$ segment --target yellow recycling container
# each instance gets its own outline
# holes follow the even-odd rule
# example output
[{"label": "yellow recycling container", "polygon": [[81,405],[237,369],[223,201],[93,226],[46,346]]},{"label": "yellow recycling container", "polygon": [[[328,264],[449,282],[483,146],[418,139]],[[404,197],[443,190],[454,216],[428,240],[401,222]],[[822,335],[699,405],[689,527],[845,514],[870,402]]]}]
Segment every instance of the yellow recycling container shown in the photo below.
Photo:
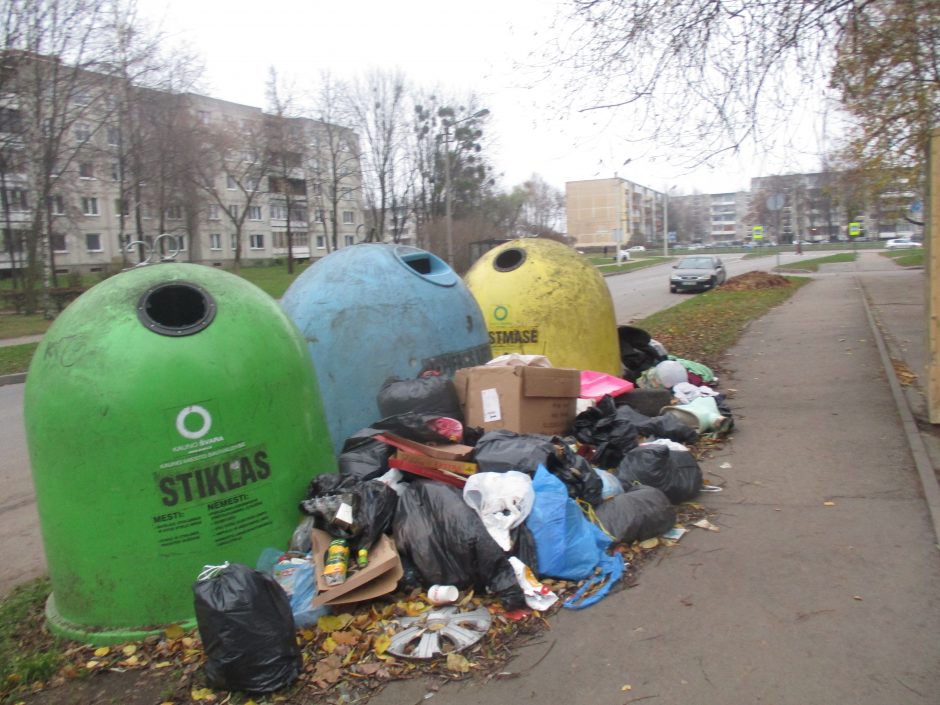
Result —
[{"label": "yellow recycling container", "polygon": [[532,238],[511,241],[491,250],[478,260],[465,275],[466,284],[483,312],[494,356],[510,353],[545,355],[553,366],[598,371],[617,376],[622,374],[617,327],[613,302],[603,277],[572,248],[552,240]]}]

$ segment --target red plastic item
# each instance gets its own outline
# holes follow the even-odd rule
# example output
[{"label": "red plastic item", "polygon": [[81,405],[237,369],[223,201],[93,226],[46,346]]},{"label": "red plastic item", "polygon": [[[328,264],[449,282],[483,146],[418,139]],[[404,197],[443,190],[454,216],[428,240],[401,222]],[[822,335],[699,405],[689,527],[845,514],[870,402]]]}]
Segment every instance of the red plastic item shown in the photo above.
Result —
[{"label": "red plastic item", "polygon": [[588,399],[599,402],[606,394],[615,397],[633,390],[636,386],[630,381],[601,372],[586,370],[581,370],[581,387],[580,398]]}]

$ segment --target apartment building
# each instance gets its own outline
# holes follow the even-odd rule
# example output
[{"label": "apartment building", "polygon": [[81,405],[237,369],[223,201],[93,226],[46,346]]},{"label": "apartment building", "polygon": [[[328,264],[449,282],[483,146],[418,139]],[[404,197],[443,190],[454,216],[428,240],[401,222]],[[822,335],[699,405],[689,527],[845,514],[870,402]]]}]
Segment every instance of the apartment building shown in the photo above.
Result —
[{"label": "apartment building", "polygon": [[[46,202],[50,255],[58,274],[115,270],[136,262],[156,242],[177,260],[230,268],[238,255],[244,266],[285,258],[290,250],[295,259],[315,259],[361,240],[365,232],[358,136],[348,128],[303,118],[277,119],[258,108],[194,94],[170,95],[151,90],[137,90],[134,98],[147,104],[139,113],[151,122],[132,124],[114,105],[107,90],[71,124],[63,140],[64,158]],[[6,156],[0,177],[3,199],[0,277],[24,266],[35,207],[42,207],[43,195],[30,192],[29,154],[20,155],[28,139],[20,137],[26,105],[8,93],[0,102],[0,139]],[[158,124],[158,116],[173,113],[164,124]],[[76,91],[69,100],[83,100]]]},{"label": "apartment building", "polygon": [[613,247],[662,242],[666,196],[649,188],[616,176],[612,178],[565,182],[566,196],[567,234],[574,239],[576,246],[594,246]]}]

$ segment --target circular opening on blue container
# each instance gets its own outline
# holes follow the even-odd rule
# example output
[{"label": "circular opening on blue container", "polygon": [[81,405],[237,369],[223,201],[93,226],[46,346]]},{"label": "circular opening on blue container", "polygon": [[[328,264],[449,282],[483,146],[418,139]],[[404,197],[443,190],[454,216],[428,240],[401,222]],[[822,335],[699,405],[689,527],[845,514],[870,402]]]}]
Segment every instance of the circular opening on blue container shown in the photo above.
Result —
[{"label": "circular opening on blue container", "polygon": [[173,282],[159,285],[151,288],[141,296],[137,306],[138,317],[142,324],[152,331],[162,335],[177,337],[192,335],[206,328],[213,321],[216,311],[216,304],[208,292],[195,284],[183,282]]},{"label": "circular opening on blue container", "polygon": [[509,272],[514,270],[523,264],[526,258],[526,252],[518,248],[510,248],[498,254],[494,260],[494,267],[497,271],[504,272]]},{"label": "circular opening on blue container", "polygon": [[395,253],[400,262],[410,271],[425,280],[440,286],[452,286],[456,284],[458,277],[452,268],[445,262],[436,256],[426,251],[406,246],[397,246]]}]

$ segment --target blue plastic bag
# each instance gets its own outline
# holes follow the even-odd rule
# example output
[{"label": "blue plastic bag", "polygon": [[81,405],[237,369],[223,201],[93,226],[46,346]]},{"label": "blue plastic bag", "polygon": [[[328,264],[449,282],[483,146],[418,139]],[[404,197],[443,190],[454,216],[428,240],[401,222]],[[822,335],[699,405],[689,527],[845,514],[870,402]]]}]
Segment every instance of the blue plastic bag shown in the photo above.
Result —
[{"label": "blue plastic bag", "polygon": [[328,606],[313,607],[312,602],[317,593],[314,566],[309,554],[300,559],[283,556],[272,568],[273,577],[285,591],[289,598],[292,614],[297,627],[313,626],[321,616],[331,613]]},{"label": "blue plastic bag", "polygon": [[622,576],[624,567],[622,559],[618,556],[609,556],[606,551],[613,541],[607,535],[585,517],[577,503],[569,497],[565,485],[540,464],[533,479],[535,499],[526,523],[533,537],[536,548],[538,575],[570,580],[588,580],[564,606],[570,608],[584,608],[599,601]]}]

